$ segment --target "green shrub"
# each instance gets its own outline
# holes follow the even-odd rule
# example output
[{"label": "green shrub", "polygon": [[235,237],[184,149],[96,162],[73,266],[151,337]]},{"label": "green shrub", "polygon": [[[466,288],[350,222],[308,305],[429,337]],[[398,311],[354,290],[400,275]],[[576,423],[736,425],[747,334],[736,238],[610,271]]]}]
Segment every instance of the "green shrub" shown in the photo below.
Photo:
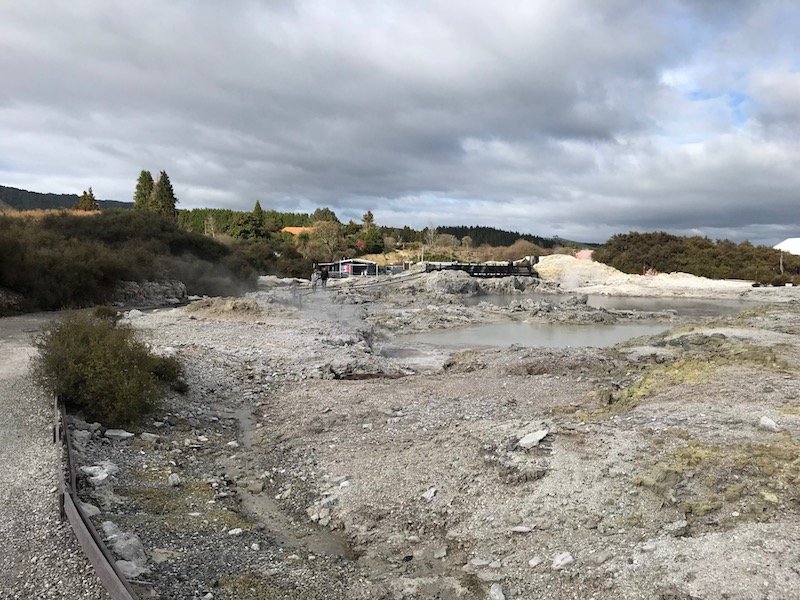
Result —
[{"label": "green shrub", "polygon": [[106,320],[114,324],[118,321],[121,315],[118,310],[110,306],[104,305],[95,307],[92,311],[92,316],[98,319]]},{"label": "green shrub", "polygon": [[180,367],[175,359],[156,356],[151,353],[145,344],[135,339],[133,331],[127,328],[116,328],[111,320],[98,318],[83,314],[74,314],[50,325],[34,342],[39,352],[34,363],[34,378],[46,391],[60,396],[70,409],[83,412],[86,419],[99,421],[110,426],[130,425],[157,407],[161,399],[165,385],[176,380],[180,374]]},{"label": "green shrub", "polygon": [[22,295],[24,310],[49,310],[84,307],[109,302],[119,281],[175,279],[185,282],[189,294],[228,295],[249,289],[255,284],[255,276],[248,262],[225,245],[206,237],[181,230],[173,223],[154,214],[130,211],[105,211],[91,216],[77,216],[66,213],[53,214],[42,218],[0,216],[0,287]]}]

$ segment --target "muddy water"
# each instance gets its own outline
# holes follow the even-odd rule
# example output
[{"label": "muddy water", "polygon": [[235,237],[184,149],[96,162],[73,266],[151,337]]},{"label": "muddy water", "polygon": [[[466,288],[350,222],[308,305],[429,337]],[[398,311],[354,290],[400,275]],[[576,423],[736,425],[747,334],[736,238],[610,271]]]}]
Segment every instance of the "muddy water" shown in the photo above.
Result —
[{"label": "muddy water", "polygon": [[[272,497],[266,491],[259,494],[244,493],[240,495],[245,510],[259,519],[266,525],[266,529],[276,540],[280,546],[318,554],[351,559],[353,554],[344,537],[324,528],[301,526],[291,520],[280,508]],[[239,422],[242,443],[247,451],[252,451],[253,421],[250,407],[246,406],[236,410],[235,416]]]},{"label": "muddy water", "polygon": [[417,344],[429,344],[446,347],[506,346],[513,344],[524,346],[559,347],[607,347],[635,337],[657,334],[667,329],[667,325],[650,323],[599,324],[529,323],[519,322],[488,323],[473,327],[430,332],[400,337],[394,341],[402,346],[413,346]]}]

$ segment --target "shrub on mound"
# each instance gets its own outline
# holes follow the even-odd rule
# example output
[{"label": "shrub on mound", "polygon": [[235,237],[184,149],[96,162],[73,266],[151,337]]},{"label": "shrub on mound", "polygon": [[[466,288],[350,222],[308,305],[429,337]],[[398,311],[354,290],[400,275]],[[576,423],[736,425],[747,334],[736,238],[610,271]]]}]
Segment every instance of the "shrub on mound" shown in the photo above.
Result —
[{"label": "shrub on mound", "polygon": [[113,321],[84,314],[74,314],[50,325],[34,342],[39,352],[34,363],[34,378],[47,391],[60,396],[69,409],[83,412],[86,419],[99,421],[110,426],[120,426],[132,424],[159,404],[166,385],[175,381],[180,376],[180,368],[176,359],[153,355],[146,345],[135,338],[133,330],[123,327],[115,327]]}]

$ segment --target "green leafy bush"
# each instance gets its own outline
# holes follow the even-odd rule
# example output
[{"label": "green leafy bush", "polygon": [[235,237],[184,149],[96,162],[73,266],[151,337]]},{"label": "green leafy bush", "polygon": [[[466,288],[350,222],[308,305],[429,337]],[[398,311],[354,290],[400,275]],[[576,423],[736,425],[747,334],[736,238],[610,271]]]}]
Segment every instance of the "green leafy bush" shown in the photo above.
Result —
[{"label": "green leafy bush", "polygon": [[800,258],[765,246],[755,246],[749,242],[735,243],[728,240],[711,240],[701,236],[681,237],[662,232],[641,233],[632,232],[612,236],[603,247],[596,249],[592,259],[607,264],[627,273],[642,273],[653,270],[660,272],[684,272],[704,277],[720,279],[745,279],[767,284],[782,285],[791,281],[797,283],[800,276]]},{"label": "green leafy bush", "polygon": [[50,325],[34,342],[39,352],[34,363],[34,378],[45,390],[61,397],[70,409],[83,412],[85,418],[113,426],[130,425],[159,405],[165,385],[176,381],[180,374],[180,366],[174,358],[161,357],[152,354],[146,345],[136,339],[131,329],[115,327],[112,321],[83,314],[74,314]]}]

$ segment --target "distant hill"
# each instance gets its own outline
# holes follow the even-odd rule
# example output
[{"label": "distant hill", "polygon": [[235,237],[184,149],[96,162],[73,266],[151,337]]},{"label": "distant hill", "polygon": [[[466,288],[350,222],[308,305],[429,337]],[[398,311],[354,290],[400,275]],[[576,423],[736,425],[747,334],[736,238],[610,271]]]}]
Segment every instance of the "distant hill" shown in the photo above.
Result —
[{"label": "distant hill", "polygon": [[[21,210],[65,208],[73,208],[77,203],[80,197],[75,194],[63,194],[41,193],[0,185],[0,210],[6,205],[11,208]],[[111,200],[97,200],[101,208],[132,208],[134,203]]]},{"label": "distant hill", "polygon": [[533,243],[543,248],[552,248],[556,246],[596,247],[597,245],[556,238],[546,238],[529,234],[525,234],[483,226],[441,226],[437,228],[438,233],[453,235],[460,239],[466,236],[470,237],[474,246],[485,244],[493,246],[509,246],[519,239],[523,239]]}]

